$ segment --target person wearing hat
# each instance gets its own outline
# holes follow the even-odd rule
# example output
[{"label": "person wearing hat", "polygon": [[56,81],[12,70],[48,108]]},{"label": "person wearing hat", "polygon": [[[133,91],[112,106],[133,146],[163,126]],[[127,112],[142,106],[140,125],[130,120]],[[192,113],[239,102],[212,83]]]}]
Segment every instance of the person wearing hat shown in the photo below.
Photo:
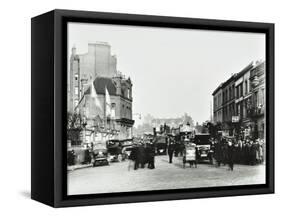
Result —
[{"label": "person wearing hat", "polygon": [[233,171],[234,165],[234,148],[233,141],[230,139],[228,139],[227,154],[227,159],[229,167],[230,170]]},{"label": "person wearing hat", "polygon": [[214,151],[215,152],[216,166],[219,167],[221,166],[222,158],[223,158],[222,155],[223,154],[222,151],[222,139],[218,140],[215,144]]},{"label": "person wearing hat", "polygon": [[146,145],[145,149],[146,151],[146,155],[148,166],[146,166],[150,169],[155,169],[155,147],[153,143],[152,142],[148,142]]},{"label": "person wearing hat", "polygon": [[[137,170],[139,166],[139,164],[137,156],[138,148],[136,144],[134,144],[131,151],[129,158],[130,161],[134,162],[134,170]],[[129,167],[127,168],[130,168],[131,162],[129,162]]]},{"label": "person wearing hat", "polygon": [[171,165],[173,157],[175,149],[175,143],[173,138],[168,138],[168,148],[169,162]]},{"label": "person wearing hat", "polygon": [[138,149],[137,156],[137,160],[141,167],[142,168],[146,167],[145,166],[146,160],[146,154],[144,145],[143,141],[142,141],[139,146]]}]

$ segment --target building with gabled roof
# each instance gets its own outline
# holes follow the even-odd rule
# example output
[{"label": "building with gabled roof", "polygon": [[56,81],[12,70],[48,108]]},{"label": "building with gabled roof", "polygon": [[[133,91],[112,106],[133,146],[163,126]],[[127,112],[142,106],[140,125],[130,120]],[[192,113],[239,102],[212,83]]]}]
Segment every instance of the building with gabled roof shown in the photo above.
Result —
[{"label": "building with gabled roof", "polygon": [[86,128],[91,129],[96,133],[103,133],[111,135],[110,139],[127,139],[132,137],[132,128],[134,121],[132,118],[132,83],[130,78],[126,78],[121,73],[117,71],[117,59],[115,55],[111,55],[109,43],[96,42],[98,43],[88,43],[88,52],[85,54],[76,54],[76,48],[72,48],[72,53],[70,59],[70,64],[68,76],[68,112],[72,113],[77,112],[81,114],[86,120],[87,124]]}]

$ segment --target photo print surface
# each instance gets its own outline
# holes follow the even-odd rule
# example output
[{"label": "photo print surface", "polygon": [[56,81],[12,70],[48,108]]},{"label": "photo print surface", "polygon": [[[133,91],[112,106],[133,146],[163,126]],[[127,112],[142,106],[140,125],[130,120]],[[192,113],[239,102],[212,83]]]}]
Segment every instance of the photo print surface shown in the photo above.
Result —
[{"label": "photo print surface", "polygon": [[266,152],[265,133],[266,120],[265,77],[265,34],[257,33],[166,28],[68,22],[67,27],[67,121],[67,152],[67,195],[74,195],[196,188],[208,187],[266,184],[265,154]]}]

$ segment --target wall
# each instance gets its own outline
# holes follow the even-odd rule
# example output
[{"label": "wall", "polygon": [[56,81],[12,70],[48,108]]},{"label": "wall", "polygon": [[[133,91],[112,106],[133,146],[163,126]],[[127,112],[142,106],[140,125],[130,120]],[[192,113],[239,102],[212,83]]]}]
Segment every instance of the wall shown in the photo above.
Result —
[{"label": "wall", "polygon": [[[1,195],[0,200],[2,216],[20,216],[27,212],[30,217],[64,216],[75,217],[83,215],[88,216],[132,216],[136,217],[145,216],[222,216],[226,217],[249,216],[261,217],[280,212],[280,170],[281,158],[276,156],[276,195],[266,195],[189,200],[115,205],[59,209],[53,209],[29,199],[30,193],[30,18],[55,8],[121,12],[126,13],[151,14],[174,16],[235,20],[276,22],[276,84],[280,84],[281,80],[280,65],[280,40],[281,36],[280,1],[272,0],[253,1],[237,0],[218,0],[206,1],[200,0],[188,1],[184,0],[162,1],[141,0],[135,1],[124,0],[98,1],[87,0],[81,1],[65,0],[57,1],[53,0],[45,1],[28,0],[24,1],[11,0],[2,3],[1,19],[0,19],[2,30],[0,35],[1,49],[1,59],[4,63],[1,68],[1,100],[6,105],[0,107],[2,116],[1,121],[1,144],[5,147],[9,147],[8,151],[1,155],[1,177],[0,181]],[[276,85],[276,111],[281,111],[281,85]],[[281,128],[281,121],[280,112],[276,112],[276,132],[280,132]],[[280,154],[281,133],[276,133],[276,152]],[[15,42],[16,44],[16,58],[10,58],[15,56]]]},{"label": "wall", "polygon": [[222,106],[222,89],[221,89],[216,92],[216,93],[213,97],[213,104],[214,122],[217,123],[219,122],[222,123],[223,117],[222,111],[223,113]]}]

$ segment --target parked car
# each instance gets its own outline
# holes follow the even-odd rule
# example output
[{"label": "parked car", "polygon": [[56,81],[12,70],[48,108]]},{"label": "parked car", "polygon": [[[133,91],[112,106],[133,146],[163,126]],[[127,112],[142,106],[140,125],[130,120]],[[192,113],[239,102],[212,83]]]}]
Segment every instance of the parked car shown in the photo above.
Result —
[{"label": "parked car", "polygon": [[98,165],[109,165],[108,156],[108,151],[106,147],[106,143],[96,143],[95,145],[94,143],[93,150],[93,165],[94,167]]}]

